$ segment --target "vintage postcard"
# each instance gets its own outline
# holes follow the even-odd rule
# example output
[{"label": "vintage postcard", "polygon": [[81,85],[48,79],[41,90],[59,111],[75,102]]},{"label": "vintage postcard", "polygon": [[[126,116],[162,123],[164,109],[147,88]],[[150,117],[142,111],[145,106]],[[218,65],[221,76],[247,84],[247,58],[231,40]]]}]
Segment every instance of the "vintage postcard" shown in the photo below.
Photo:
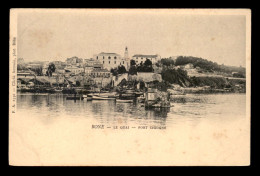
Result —
[{"label": "vintage postcard", "polygon": [[9,164],[13,166],[246,166],[250,165],[251,54],[251,9],[246,9],[10,9],[9,104]]}]

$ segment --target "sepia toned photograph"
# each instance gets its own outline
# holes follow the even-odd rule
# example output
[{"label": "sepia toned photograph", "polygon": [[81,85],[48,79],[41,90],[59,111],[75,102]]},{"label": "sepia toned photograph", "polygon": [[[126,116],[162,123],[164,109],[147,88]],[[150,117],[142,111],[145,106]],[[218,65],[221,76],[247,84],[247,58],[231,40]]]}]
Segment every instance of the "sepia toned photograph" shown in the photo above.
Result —
[{"label": "sepia toned photograph", "polygon": [[251,54],[251,11],[247,9],[10,9],[9,98],[9,165],[14,166],[249,166],[250,162]]}]

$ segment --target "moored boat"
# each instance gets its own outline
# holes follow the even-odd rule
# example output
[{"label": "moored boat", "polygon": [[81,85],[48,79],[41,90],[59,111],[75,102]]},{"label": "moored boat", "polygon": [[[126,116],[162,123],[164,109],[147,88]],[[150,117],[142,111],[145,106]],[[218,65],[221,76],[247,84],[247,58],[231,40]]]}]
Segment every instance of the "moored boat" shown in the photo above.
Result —
[{"label": "moored boat", "polygon": [[123,93],[121,94],[120,94],[118,98],[124,100],[134,100],[136,97],[134,93]]},{"label": "moored boat", "polygon": [[106,96],[108,97],[103,96],[93,95],[92,98],[92,100],[115,100],[115,97],[110,97]]},{"label": "moored boat", "polygon": [[92,96],[82,95],[84,99],[84,100],[91,101],[92,100]]},{"label": "moored boat", "polygon": [[62,93],[62,90],[60,89],[55,89],[55,91],[54,89],[55,93]]},{"label": "moored boat", "polygon": [[117,97],[116,92],[107,93],[101,92],[103,93],[93,93],[87,94],[88,97],[99,96],[97,97],[110,98],[116,98]]},{"label": "moored boat", "polygon": [[120,94],[118,98],[117,97],[116,102],[128,103],[132,103],[134,101],[135,97],[136,96],[132,93],[123,93],[125,94]]},{"label": "moored boat", "polygon": [[142,92],[135,92],[135,97],[140,97],[144,95],[144,93]]}]

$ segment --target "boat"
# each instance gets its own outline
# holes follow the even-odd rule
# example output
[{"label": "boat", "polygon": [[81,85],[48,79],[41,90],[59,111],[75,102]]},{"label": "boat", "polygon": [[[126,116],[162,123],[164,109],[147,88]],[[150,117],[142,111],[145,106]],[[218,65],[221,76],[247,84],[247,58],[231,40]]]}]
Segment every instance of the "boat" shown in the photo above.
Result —
[{"label": "boat", "polygon": [[117,97],[116,92],[107,93],[101,92],[103,93],[93,93],[87,94],[88,97],[99,96],[97,97],[110,98],[116,98]]},{"label": "boat", "polygon": [[116,102],[127,103],[132,103],[133,101],[133,99],[127,99],[129,100],[125,99],[116,99]]},{"label": "boat", "polygon": [[135,94],[133,93],[124,93],[120,94],[118,98],[124,100],[132,100],[136,98]]},{"label": "boat", "polygon": [[135,93],[135,97],[140,97],[144,95],[144,93],[142,92],[133,92]]},{"label": "boat", "polygon": [[81,96],[85,99],[83,100],[91,101],[92,100],[92,96],[83,95]]},{"label": "boat", "polygon": [[115,97],[107,97],[103,96],[93,95],[92,98],[92,100],[115,100]]},{"label": "boat", "polygon": [[135,98],[135,95],[131,93],[126,93],[128,94],[120,94],[118,98],[117,97],[116,102],[129,103],[133,102]]},{"label": "boat", "polygon": [[54,89],[55,93],[62,93],[62,90],[60,89],[55,89],[55,91]]}]

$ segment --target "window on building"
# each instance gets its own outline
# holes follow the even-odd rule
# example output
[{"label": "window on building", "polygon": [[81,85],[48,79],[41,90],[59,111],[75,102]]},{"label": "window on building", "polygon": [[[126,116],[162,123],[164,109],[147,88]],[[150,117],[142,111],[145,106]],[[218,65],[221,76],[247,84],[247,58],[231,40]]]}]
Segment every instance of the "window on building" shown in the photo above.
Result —
[{"label": "window on building", "polygon": [[103,58],[104,60],[104,55]]},{"label": "window on building", "polygon": [[98,61],[98,56],[96,58]]},{"label": "window on building", "polygon": [[104,65],[104,60],[103,63]]},{"label": "window on building", "polygon": [[138,59],[138,57],[135,58]]},{"label": "window on building", "polygon": [[144,59],[142,58],[141,58],[142,60]]},{"label": "window on building", "polygon": [[115,59],[117,59],[116,55],[114,58]]},{"label": "window on building", "polygon": [[124,60],[123,63],[124,65]]},{"label": "window on building", "polygon": [[114,61],[114,64],[116,64],[116,61]]},{"label": "window on building", "polygon": [[110,55],[108,58],[109,59],[111,59]]},{"label": "window on building", "polygon": [[109,63],[110,65],[110,60]]}]

